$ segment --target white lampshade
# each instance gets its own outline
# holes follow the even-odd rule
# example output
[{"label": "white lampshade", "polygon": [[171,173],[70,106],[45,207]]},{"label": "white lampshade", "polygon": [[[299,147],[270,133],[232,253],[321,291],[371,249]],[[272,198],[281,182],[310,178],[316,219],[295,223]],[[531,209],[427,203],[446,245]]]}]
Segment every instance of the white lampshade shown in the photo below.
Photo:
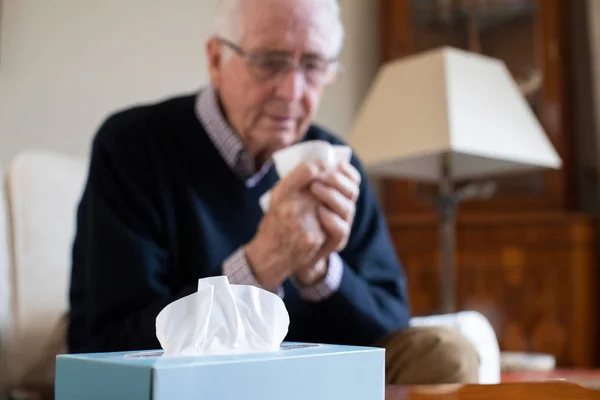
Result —
[{"label": "white lampshade", "polygon": [[438,181],[441,173],[441,155],[448,154],[452,179],[460,180],[529,170],[533,168],[561,168],[562,162],[503,61],[453,48],[445,47],[397,60],[384,65],[368,93],[350,134],[350,143],[370,173],[426,181]]}]

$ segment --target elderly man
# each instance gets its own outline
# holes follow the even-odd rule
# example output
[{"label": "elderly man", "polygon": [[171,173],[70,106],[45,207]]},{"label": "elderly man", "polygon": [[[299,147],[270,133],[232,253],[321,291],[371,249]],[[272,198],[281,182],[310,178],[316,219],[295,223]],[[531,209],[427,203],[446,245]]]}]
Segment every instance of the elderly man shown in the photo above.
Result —
[{"label": "elderly man", "polygon": [[[343,35],[336,0],[223,0],[218,9],[216,32],[206,46],[211,85],[195,95],[179,97],[118,112],[103,124],[94,140],[88,180],[79,209],[70,295],[71,309],[68,343],[71,352],[117,351],[158,348],[154,319],[165,305],[196,290],[198,278],[225,274],[232,283],[255,285],[282,295],[291,319],[287,340],[294,341],[383,346],[387,349],[386,373],[388,382],[411,384],[465,382],[477,380],[478,359],[474,349],[458,334],[439,328],[409,328],[409,306],[404,278],[375,199],[357,158],[328,170],[305,162],[284,179],[279,179],[270,158],[274,152],[298,142],[319,139],[338,144],[342,142],[311,123],[325,89],[335,78]],[[269,212],[261,212],[259,197],[272,188]]]}]

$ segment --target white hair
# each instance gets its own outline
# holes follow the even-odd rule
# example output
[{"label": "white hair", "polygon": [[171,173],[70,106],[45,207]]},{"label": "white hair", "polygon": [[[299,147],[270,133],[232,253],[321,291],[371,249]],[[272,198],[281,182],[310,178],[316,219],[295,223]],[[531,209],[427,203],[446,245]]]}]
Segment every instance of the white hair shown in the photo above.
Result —
[{"label": "white hair", "polygon": [[234,42],[240,42],[242,35],[242,22],[241,3],[245,0],[219,0],[217,5],[214,23],[214,30],[216,35],[231,41]]},{"label": "white hair", "polygon": [[[237,43],[242,39],[243,31],[243,26],[242,3],[246,0],[218,0],[214,25],[215,34],[223,38],[231,41]],[[332,31],[330,35],[332,47],[330,51],[332,56],[337,56],[342,50],[344,38],[344,29],[341,21],[340,10],[337,0],[317,0],[312,4],[317,4],[322,7],[325,12],[322,17],[327,19],[326,23]]]}]

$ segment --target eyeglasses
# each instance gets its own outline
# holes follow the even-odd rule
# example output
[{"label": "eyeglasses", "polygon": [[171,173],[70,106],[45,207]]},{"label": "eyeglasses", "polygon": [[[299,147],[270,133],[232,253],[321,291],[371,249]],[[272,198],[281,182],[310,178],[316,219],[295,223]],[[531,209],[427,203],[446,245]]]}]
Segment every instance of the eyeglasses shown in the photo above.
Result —
[{"label": "eyeglasses", "polygon": [[331,83],[338,69],[338,59],[334,58],[326,59],[317,55],[307,55],[302,57],[297,63],[290,54],[282,51],[262,50],[247,52],[233,43],[223,38],[217,38],[221,43],[227,46],[244,59],[249,70],[255,79],[261,83],[272,81],[279,77],[287,75],[292,70],[299,69],[302,71],[306,84],[314,86],[322,86]]}]

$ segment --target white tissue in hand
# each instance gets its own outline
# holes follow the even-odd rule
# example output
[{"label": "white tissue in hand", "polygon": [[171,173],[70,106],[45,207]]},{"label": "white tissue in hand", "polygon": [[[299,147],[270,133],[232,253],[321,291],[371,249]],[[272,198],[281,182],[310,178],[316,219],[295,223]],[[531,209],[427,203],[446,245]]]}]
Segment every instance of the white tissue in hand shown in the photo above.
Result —
[{"label": "white tissue in hand", "polygon": [[197,292],[180,299],[168,305],[161,311],[156,320],[156,335],[164,351],[164,356],[184,356],[251,353],[277,351],[288,332],[289,322],[289,315],[281,298],[275,294],[257,287],[246,285],[231,285],[225,275],[200,279]]},{"label": "white tissue in hand", "polygon": [[[352,152],[350,146],[340,145],[333,145],[327,141],[317,140],[312,140],[298,143],[278,151],[273,154],[273,160],[277,171],[280,178],[284,178],[302,162],[306,161],[322,163],[325,168],[331,168],[341,162],[350,162]],[[258,199],[261,207],[265,212],[269,209],[270,190]]]},{"label": "white tissue in hand", "polygon": [[351,150],[349,146],[339,145],[333,145],[327,141],[317,140],[301,142],[278,151],[273,154],[273,160],[280,179],[286,177],[297,165],[304,161],[317,161],[322,163],[326,168],[330,168],[343,161],[349,163],[351,155]]}]

